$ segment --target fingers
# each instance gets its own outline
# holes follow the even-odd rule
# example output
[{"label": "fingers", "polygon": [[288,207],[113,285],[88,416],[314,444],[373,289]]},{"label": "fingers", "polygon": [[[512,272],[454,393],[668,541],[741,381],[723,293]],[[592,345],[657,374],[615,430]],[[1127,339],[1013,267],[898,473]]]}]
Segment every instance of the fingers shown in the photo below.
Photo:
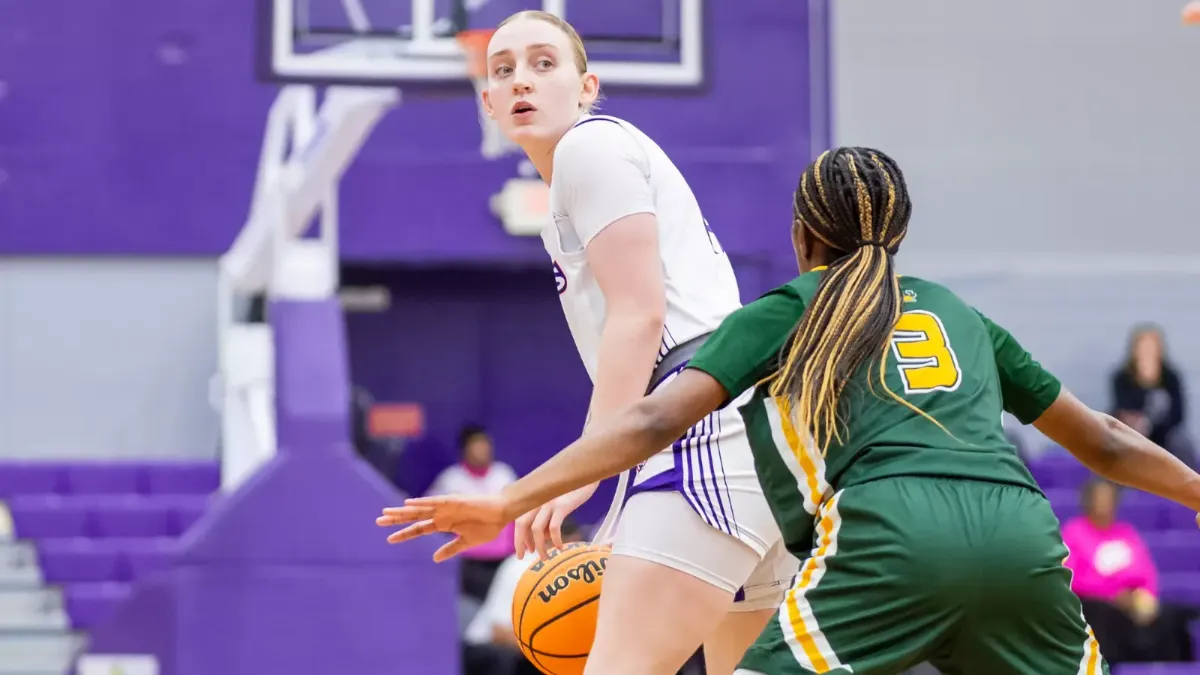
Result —
[{"label": "fingers", "polygon": [[433,560],[440,563],[456,555],[469,547],[462,537],[456,537],[455,539],[441,547],[434,553]]},{"label": "fingers", "polygon": [[528,552],[532,552],[531,528],[532,522],[537,513],[537,509],[521,516],[515,521],[514,532],[514,550],[518,557],[522,557]]},{"label": "fingers", "polygon": [[534,548],[542,561],[548,559],[548,545],[547,536],[550,520],[553,514],[553,509],[548,506],[540,509],[531,526]]},{"label": "fingers", "polygon": [[439,532],[432,520],[426,520],[414,524],[388,536],[387,541],[391,544],[395,544],[410,540],[421,536]]},{"label": "fingers", "polygon": [[389,527],[433,518],[435,514],[435,508],[428,506],[406,506],[400,507],[390,507],[384,509],[381,516],[376,519],[376,525],[383,527]]},{"label": "fingers", "polygon": [[561,529],[566,513],[562,510],[556,508],[549,521],[549,534],[554,548],[559,549],[563,548],[563,543]]}]

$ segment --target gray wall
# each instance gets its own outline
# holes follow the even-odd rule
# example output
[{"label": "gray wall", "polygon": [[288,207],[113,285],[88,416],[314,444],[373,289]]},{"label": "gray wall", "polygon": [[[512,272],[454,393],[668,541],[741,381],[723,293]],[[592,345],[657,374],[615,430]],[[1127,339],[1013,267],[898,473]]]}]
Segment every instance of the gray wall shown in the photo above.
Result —
[{"label": "gray wall", "polygon": [[0,259],[0,458],[118,458],[215,457],[219,419],[208,404],[208,381],[216,368],[215,292],[216,264],[211,260],[85,259]]},{"label": "gray wall", "polygon": [[1180,26],[1181,0],[1009,0],[1003,3],[936,0],[841,0],[833,5],[834,135],[838,143],[877,146],[895,156],[905,169],[915,198],[914,222],[907,250],[921,253],[1026,252],[1200,254],[1200,137],[1196,125],[1200,117],[1200,31]]},{"label": "gray wall", "polygon": [[833,7],[834,135],[837,143],[876,146],[895,156],[905,170],[914,199],[914,219],[899,260],[901,271],[943,281],[1008,328],[1072,389],[1094,406],[1108,407],[1108,374],[1121,359],[1131,325],[1143,321],[1156,321],[1166,328],[1170,353],[1191,386],[1190,427],[1194,433],[1200,413],[1200,271],[1200,85],[1194,74],[1200,61],[1200,31],[1179,26],[1180,0],[1013,0],[1003,3],[955,3],[942,0],[844,0]]}]

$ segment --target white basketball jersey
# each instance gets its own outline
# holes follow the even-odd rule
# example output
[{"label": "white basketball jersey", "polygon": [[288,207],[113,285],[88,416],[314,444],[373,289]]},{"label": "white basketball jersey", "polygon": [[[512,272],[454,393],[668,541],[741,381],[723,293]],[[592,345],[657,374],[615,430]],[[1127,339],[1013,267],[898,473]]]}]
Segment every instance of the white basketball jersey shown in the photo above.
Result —
[{"label": "white basketball jersey", "polygon": [[[599,346],[606,315],[605,299],[586,262],[585,245],[608,224],[628,215],[647,212],[656,214],[666,296],[666,310],[659,359],[675,346],[716,329],[725,317],[740,307],[739,289],[729,259],[706,222],[690,186],[664,151],[651,139],[628,122],[609,116],[585,116],[566,134],[557,147],[550,193],[552,220],[542,231],[543,242],[554,262],[554,274],[565,315],[584,365],[595,381]],[[603,198],[582,200],[577,196],[585,190]]]}]

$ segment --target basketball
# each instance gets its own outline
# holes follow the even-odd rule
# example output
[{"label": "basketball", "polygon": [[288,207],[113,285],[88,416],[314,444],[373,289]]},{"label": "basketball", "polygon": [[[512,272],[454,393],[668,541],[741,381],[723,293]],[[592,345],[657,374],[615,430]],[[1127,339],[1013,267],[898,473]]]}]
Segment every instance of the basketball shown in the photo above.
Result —
[{"label": "basketball", "polygon": [[601,546],[585,543],[573,543],[551,553],[547,560],[536,562],[522,575],[513,600],[513,627],[523,654],[540,670],[548,675],[578,675],[582,673],[595,636],[601,583],[611,550],[609,546]]}]

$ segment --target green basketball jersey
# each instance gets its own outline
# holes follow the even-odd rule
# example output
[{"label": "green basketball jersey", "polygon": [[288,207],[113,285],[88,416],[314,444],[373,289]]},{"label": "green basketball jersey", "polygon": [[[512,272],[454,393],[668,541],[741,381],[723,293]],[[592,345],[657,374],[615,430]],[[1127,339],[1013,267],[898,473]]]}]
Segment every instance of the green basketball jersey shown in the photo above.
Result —
[{"label": "green basketball jersey", "polygon": [[941,424],[945,429],[891,398],[879,385],[879,362],[869,363],[849,382],[842,400],[843,421],[841,442],[832,439],[824,456],[812,446],[805,430],[794,428],[787,401],[772,399],[761,381],[777,369],[784,346],[819,284],[821,272],[814,270],[773,291],[729,316],[690,362],[688,366],[710,374],[734,397],[755,387],[753,398],[741,407],[760,480],[790,550],[805,557],[810,549],[813,517],[822,500],[838,489],[886,477],[924,476],[968,479],[1020,485],[1037,490],[1038,486],[1002,431],[1002,409],[1028,424],[1037,419],[1060,393],[1060,383],[1028,354],[1011,335],[939,284],[910,277],[901,277],[902,314],[894,330],[884,366],[887,387]]}]

